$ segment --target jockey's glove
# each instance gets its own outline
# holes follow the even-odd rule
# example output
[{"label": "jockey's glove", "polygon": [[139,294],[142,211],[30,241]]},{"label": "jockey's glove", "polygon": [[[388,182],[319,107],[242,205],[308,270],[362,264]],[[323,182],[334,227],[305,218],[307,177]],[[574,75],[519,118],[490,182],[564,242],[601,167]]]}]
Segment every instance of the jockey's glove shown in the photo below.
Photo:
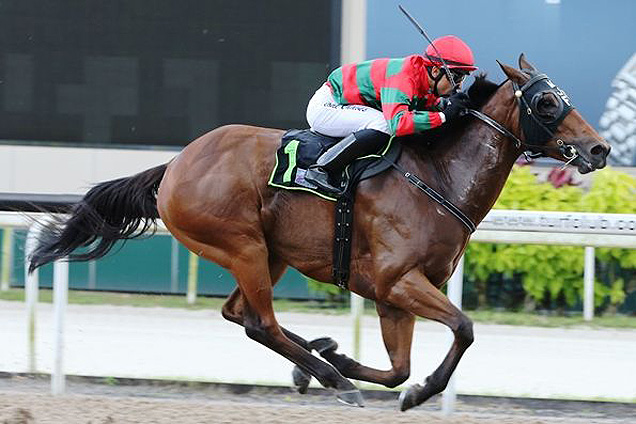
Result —
[{"label": "jockey's glove", "polygon": [[450,96],[448,100],[447,104],[443,111],[445,118],[445,123],[453,120],[460,116],[461,112],[466,109],[470,107],[470,100],[467,94],[463,92],[457,92]]}]

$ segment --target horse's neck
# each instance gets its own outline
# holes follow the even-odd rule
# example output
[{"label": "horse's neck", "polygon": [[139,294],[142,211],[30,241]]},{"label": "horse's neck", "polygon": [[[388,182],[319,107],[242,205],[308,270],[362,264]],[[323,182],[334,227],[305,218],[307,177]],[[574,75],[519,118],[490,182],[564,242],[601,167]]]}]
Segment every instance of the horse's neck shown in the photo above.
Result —
[{"label": "horse's neck", "polygon": [[[505,183],[520,152],[514,145],[513,141],[508,139],[486,124],[473,118],[466,118],[474,120],[460,133],[456,135],[458,139],[438,140],[434,142],[449,143],[447,148],[427,158],[424,154],[418,155],[424,166],[424,174],[434,179],[434,183],[442,192],[445,198],[453,203],[475,222],[479,223],[493,206]],[[482,111],[510,129],[509,122],[515,122],[513,114],[514,106],[512,102],[501,103],[495,99],[496,93]]]}]

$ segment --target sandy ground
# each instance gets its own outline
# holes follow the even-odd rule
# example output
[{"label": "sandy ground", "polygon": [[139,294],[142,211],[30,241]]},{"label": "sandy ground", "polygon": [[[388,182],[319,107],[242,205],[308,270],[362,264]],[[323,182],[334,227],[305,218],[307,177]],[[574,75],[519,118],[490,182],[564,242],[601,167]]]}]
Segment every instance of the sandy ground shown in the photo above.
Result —
[{"label": "sandy ground", "polygon": [[[0,424],[65,423],[97,424],[124,423],[340,423],[349,421],[359,423],[636,423],[636,404],[582,403],[500,399],[474,401],[474,397],[461,397],[454,416],[441,416],[439,398],[403,414],[397,410],[397,393],[390,393],[391,399],[366,396],[366,408],[352,408],[337,403],[333,394],[314,387],[311,395],[300,396],[287,388],[263,392],[243,388],[226,390],[193,388],[190,382],[169,388],[122,384],[121,379],[114,385],[79,384],[69,377],[67,396],[51,397],[49,379],[32,379],[4,374],[0,380]],[[114,377],[154,378],[286,386],[290,384],[291,363],[248,339],[241,328],[222,319],[218,311],[191,311],[172,309],[69,305],[66,320],[64,369],[68,375],[102,376],[112,383]],[[633,357],[636,347],[636,330],[555,329],[476,325],[476,341],[466,354],[456,373],[458,393],[469,394],[590,399],[636,400],[636,362]],[[23,373],[28,369],[25,307],[21,302],[0,302],[0,372]],[[413,371],[407,385],[422,381],[440,362],[448,349],[449,335],[444,327],[433,323],[417,322],[413,347]],[[278,319],[291,330],[309,339],[329,335],[338,340],[341,352],[352,352],[351,319],[347,316],[334,316],[281,313]],[[53,361],[52,305],[39,304],[37,330],[37,371],[50,373]],[[383,368],[389,366],[376,318],[364,317],[362,332],[362,363]]]},{"label": "sandy ground", "polygon": [[44,379],[16,378],[0,378],[0,424],[72,424],[177,423],[181,424],[208,423],[341,423],[345,422],[366,423],[446,423],[450,424],[495,423],[506,424],[529,423],[597,423],[602,424],[633,423],[636,416],[636,405],[582,402],[547,401],[483,398],[460,398],[457,412],[448,418],[439,413],[439,399],[434,399],[422,406],[404,413],[397,411],[397,400],[385,393],[375,399],[372,392],[365,392],[367,405],[363,408],[353,408],[338,404],[332,394],[324,390],[314,390],[308,395],[299,395],[288,389],[251,388],[247,386],[235,388],[212,386],[193,388],[186,385],[151,385],[118,386],[80,382],[69,383],[69,395],[53,397],[45,393],[49,387]]}]

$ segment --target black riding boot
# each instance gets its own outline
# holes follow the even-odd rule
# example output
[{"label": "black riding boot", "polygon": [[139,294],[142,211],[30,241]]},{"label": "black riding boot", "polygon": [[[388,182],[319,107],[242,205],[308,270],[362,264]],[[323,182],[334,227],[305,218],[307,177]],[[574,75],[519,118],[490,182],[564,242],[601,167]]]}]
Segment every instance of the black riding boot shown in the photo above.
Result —
[{"label": "black riding boot", "polygon": [[305,175],[305,180],[315,185],[328,192],[336,194],[341,194],[342,190],[333,186],[330,182],[330,177],[338,177],[347,165],[357,158],[367,155],[377,153],[381,148],[385,146],[389,139],[389,135],[380,131],[369,129],[364,129],[351,134],[344,138],[321,155],[314,165],[310,166]]}]

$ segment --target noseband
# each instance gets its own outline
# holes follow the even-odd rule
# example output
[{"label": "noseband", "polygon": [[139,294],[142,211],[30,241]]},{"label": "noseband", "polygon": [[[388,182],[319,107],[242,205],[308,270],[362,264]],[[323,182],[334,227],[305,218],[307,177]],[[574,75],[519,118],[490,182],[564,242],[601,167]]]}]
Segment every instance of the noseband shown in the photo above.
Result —
[{"label": "noseband", "polygon": [[[557,140],[557,148],[546,146],[547,141],[553,138],[559,126],[569,112],[574,109],[566,93],[554,84],[547,75],[532,71],[530,79],[521,86],[512,80],[513,92],[518,104],[520,125],[525,141],[522,141],[505,127],[480,111],[469,109],[465,112],[474,116],[513,140],[517,148],[522,148],[526,157],[533,158],[545,156],[548,151],[558,151],[570,164],[578,155],[573,146],[565,144],[561,139]],[[541,116],[538,112],[538,102],[547,93],[553,94],[559,102],[557,109],[553,117]]]}]

